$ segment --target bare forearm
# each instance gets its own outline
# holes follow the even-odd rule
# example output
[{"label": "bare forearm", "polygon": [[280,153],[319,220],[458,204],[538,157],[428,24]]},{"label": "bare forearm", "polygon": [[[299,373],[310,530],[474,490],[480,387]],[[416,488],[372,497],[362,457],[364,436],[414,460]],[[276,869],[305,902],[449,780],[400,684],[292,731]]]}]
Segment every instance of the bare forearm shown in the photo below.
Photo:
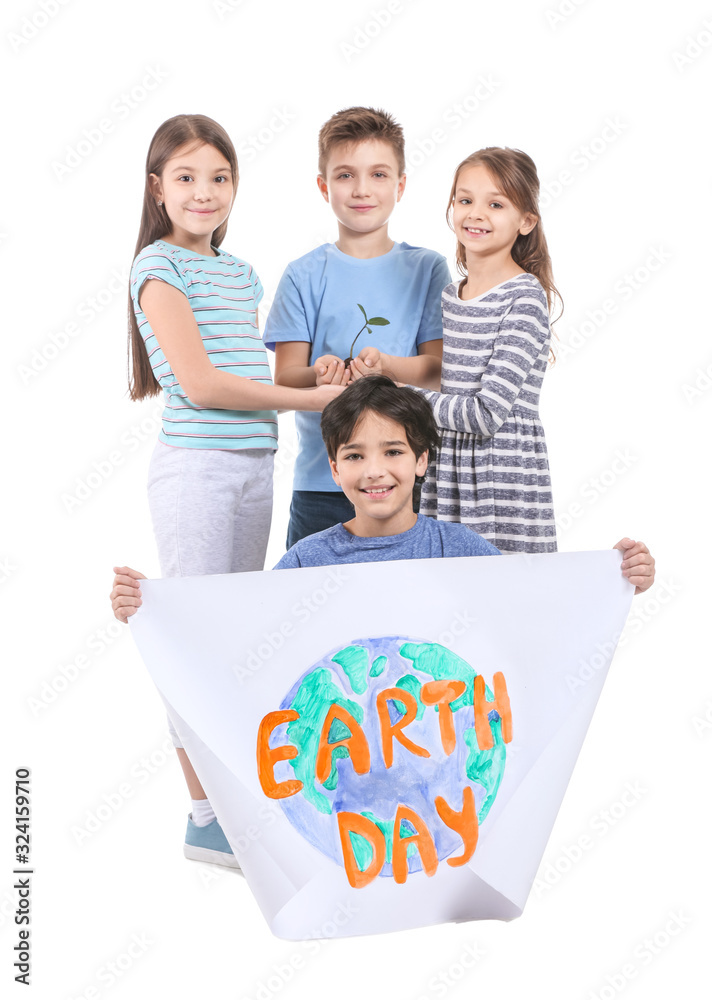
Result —
[{"label": "bare forearm", "polygon": [[411,357],[401,357],[381,354],[381,365],[383,373],[392,377],[395,381],[433,390],[439,390],[441,383],[441,359],[435,355],[423,354]]},{"label": "bare forearm", "polygon": [[266,410],[318,410],[313,393],[289,386],[266,384],[226,372],[212,369],[186,389],[190,400],[197,405],[211,408],[249,411]]},{"label": "bare forearm", "polygon": [[280,386],[299,388],[308,388],[316,386],[316,374],[313,366],[305,366],[293,365],[282,370],[275,377],[275,382]]}]

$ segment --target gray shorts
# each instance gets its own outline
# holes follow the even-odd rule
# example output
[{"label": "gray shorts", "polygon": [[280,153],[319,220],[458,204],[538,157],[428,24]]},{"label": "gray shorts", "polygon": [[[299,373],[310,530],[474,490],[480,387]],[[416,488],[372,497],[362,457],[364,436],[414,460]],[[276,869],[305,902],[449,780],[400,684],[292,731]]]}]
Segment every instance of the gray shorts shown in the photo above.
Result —
[{"label": "gray shorts", "polygon": [[[272,488],[274,453],[272,449],[217,450],[170,447],[158,441],[149,466],[148,499],[163,577],[204,575],[262,570],[269,538],[272,510]],[[170,731],[175,746],[180,748],[180,741],[171,724]]]}]

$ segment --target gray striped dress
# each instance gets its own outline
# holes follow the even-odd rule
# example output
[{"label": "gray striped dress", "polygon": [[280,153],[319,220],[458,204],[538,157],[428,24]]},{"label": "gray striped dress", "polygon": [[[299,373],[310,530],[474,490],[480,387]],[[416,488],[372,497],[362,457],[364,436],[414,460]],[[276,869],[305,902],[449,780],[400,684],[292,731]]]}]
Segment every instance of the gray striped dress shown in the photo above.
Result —
[{"label": "gray striped dress", "polygon": [[420,513],[466,524],[504,552],[556,552],[556,533],[546,443],[538,412],[539,395],[548,357],[551,336],[546,296],[536,276],[526,273],[515,276],[478,297],[464,301],[458,296],[458,282],[447,285],[442,295],[444,341],[441,391],[418,390],[430,400],[443,440],[436,461],[429,466],[421,496]]}]

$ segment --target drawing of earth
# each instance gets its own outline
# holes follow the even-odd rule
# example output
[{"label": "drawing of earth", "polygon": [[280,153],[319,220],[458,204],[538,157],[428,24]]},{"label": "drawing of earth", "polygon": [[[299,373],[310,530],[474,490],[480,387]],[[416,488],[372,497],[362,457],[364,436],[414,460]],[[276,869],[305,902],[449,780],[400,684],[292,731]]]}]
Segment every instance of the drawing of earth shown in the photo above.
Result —
[{"label": "drawing of earth", "polygon": [[[479,750],[474,729],[473,688],[476,672],[466,661],[438,643],[397,636],[357,639],[326,654],[298,679],[279,707],[299,711],[300,718],[276,730],[282,738],[297,748],[298,757],[278,763],[274,774],[280,782],[296,776],[304,785],[299,793],[279,801],[289,821],[310,844],[341,866],[343,861],[336,813],[343,811],[357,812],[374,822],[383,832],[387,846],[386,861],[379,875],[390,878],[394,819],[399,803],[410,807],[426,822],[434,840],[439,862],[462,848],[461,837],[442,822],[434,806],[435,796],[442,795],[452,808],[461,811],[465,785],[473,788],[479,824],[484,821],[496,797],[504,772],[506,752],[497,711],[488,714],[495,745],[489,750]],[[346,747],[337,747],[333,752],[331,773],[323,785],[314,776],[320,732],[333,702],[345,708],[361,725],[370,746],[371,773],[356,775]],[[392,767],[384,767],[376,698],[379,691],[394,686],[410,693],[417,700],[417,716],[403,731],[408,739],[430,751],[430,758],[416,756],[394,739]],[[458,679],[466,683],[465,691],[452,705],[457,745],[449,757],[443,749],[436,706],[423,706],[419,692],[426,681]],[[364,871],[372,857],[372,847],[364,837],[350,833],[357,864]],[[332,724],[327,740],[332,743],[350,736],[347,727],[337,718]],[[408,846],[408,874],[422,871],[420,856],[414,843]],[[405,705],[394,700],[388,703],[392,724],[406,712]],[[400,836],[408,837],[417,831],[404,819]],[[492,690],[486,688],[487,701],[493,700]]]}]

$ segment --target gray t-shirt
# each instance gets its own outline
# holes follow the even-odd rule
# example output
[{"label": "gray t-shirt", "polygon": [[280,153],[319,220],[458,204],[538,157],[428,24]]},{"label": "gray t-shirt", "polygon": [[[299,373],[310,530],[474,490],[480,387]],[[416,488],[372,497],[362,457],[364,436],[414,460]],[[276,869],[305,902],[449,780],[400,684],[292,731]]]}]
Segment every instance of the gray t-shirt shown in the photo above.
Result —
[{"label": "gray t-shirt", "polygon": [[494,555],[500,554],[499,550],[465,525],[437,520],[419,514],[416,523],[411,529],[400,534],[382,537],[360,537],[352,535],[340,524],[299,540],[275,565],[275,569],[428,558]]}]

